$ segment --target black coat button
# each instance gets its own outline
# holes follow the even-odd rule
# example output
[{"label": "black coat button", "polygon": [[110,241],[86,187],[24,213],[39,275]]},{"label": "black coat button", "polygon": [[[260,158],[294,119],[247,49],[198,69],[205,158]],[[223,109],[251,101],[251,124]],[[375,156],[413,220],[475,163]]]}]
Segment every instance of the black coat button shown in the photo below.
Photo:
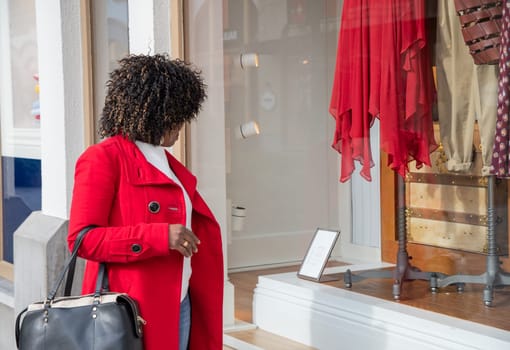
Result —
[{"label": "black coat button", "polygon": [[133,244],[131,247],[132,252],[136,253],[140,253],[142,250],[142,248],[140,244]]},{"label": "black coat button", "polygon": [[160,209],[160,204],[156,201],[151,201],[148,205],[148,210],[152,213],[158,213]]}]

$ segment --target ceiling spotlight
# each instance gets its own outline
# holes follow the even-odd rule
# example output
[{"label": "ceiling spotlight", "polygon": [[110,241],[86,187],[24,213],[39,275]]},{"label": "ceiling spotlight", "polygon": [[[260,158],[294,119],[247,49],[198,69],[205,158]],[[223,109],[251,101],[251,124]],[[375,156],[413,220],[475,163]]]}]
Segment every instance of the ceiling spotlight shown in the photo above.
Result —
[{"label": "ceiling spotlight", "polygon": [[258,54],[254,53],[246,53],[240,55],[240,62],[241,68],[245,69],[247,67],[258,67],[259,65],[259,59]]},{"label": "ceiling spotlight", "polygon": [[251,121],[240,125],[237,131],[237,137],[243,139],[245,139],[251,136],[260,134],[260,129],[258,124],[254,121]]}]

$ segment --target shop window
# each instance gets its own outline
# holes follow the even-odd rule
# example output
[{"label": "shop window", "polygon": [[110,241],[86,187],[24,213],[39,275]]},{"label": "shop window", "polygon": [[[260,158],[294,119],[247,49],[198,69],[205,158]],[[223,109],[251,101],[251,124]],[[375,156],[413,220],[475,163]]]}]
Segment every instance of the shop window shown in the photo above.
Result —
[{"label": "shop window", "polygon": [[[91,10],[91,16],[93,64],[94,117],[96,126],[101,114],[106,93],[106,83],[109,77],[109,73],[116,68],[118,61],[129,53],[128,9],[128,0],[93,0],[90,2]],[[94,139],[98,141],[97,132]]]},{"label": "shop window", "polygon": [[[218,175],[212,193],[224,186],[227,200],[228,268],[233,269],[273,264],[285,264],[299,261],[317,227],[339,228],[339,203],[347,196],[339,196],[337,155],[330,147],[335,125],[328,111],[335,61],[341,1],[330,0],[244,1],[231,0],[208,2],[198,1],[187,1],[186,24],[187,40],[187,58],[203,70],[208,86],[208,103],[196,124],[192,124],[192,159],[204,158],[212,163],[211,144],[220,151],[223,140],[214,133],[200,128],[212,118],[225,126],[225,177]],[[193,164],[191,165],[202,171],[202,164]]]},{"label": "shop window", "polygon": [[39,94],[35,4],[34,0],[21,0],[17,1],[0,1],[0,63],[0,78],[1,153],[2,165],[1,169],[2,189],[1,215],[2,221],[0,239],[0,277],[12,278],[13,248],[12,249],[13,233],[33,210],[40,210],[41,202],[40,136],[39,129],[40,118],[38,92]]}]

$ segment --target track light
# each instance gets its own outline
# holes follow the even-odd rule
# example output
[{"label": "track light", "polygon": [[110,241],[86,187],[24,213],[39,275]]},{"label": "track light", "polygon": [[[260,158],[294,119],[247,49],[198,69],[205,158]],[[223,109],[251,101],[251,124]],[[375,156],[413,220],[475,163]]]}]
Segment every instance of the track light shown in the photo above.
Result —
[{"label": "track light", "polygon": [[254,53],[246,53],[240,55],[240,62],[241,68],[246,69],[244,68],[251,67],[258,67],[259,65],[259,59],[258,54]]},{"label": "track light", "polygon": [[250,121],[240,125],[237,131],[237,137],[243,139],[245,139],[251,136],[260,134],[260,129],[258,124],[254,121]]}]

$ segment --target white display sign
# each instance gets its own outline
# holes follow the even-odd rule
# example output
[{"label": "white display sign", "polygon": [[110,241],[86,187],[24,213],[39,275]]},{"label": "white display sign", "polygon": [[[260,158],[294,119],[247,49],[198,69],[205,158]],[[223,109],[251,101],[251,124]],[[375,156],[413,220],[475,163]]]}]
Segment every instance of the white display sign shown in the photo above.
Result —
[{"label": "white display sign", "polygon": [[298,277],[299,277],[316,281],[320,281],[324,269],[340,233],[339,231],[318,228],[305,255],[298,273]]}]

